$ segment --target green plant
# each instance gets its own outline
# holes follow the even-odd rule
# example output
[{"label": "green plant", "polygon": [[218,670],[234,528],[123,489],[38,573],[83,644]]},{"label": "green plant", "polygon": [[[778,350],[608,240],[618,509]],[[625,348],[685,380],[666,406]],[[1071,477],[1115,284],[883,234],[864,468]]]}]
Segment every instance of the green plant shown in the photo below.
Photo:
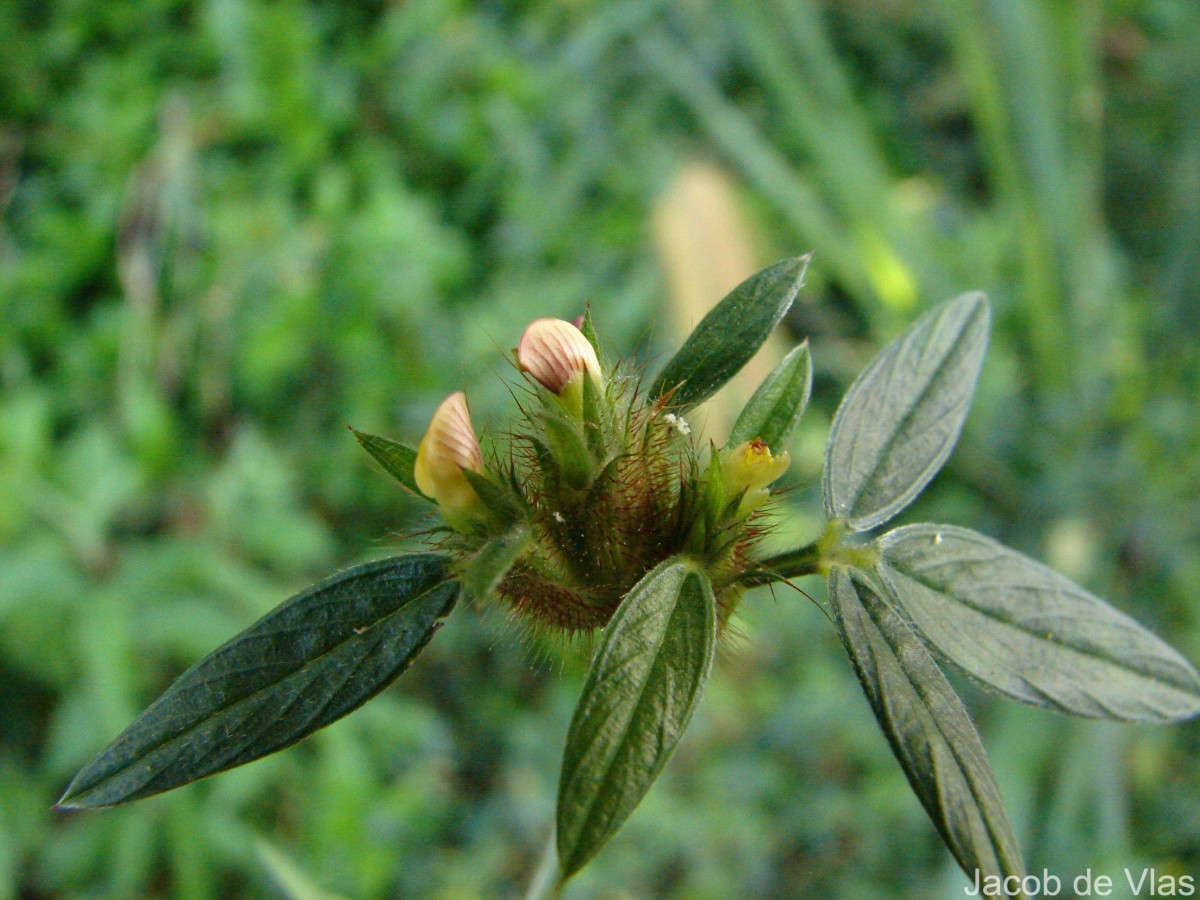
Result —
[{"label": "green plant", "polygon": [[592,321],[537,320],[526,330],[516,360],[529,385],[517,427],[484,458],[461,392],[442,403],[418,449],[355,431],[362,446],[403,485],[438,504],[446,525],[431,532],[437,549],[380,560],[334,575],[288,601],[192,667],[74,779],[59,803],[65,807],[100,807],[146,797],[280,750],[356,708],[398,676],[436,632],[463,592],[479,602],[495,598],[533,627],[572,634],[599,632],[592,665],[568,732],[559,790],[555,854],[534,887],[552,891],[587,863],[630,815],[674,751],[697,705],[721,635],[748,588],[808,575],[826,576],[834,621],[872,708],[916,794],[964,871],[1017,895],[1025,868],[979,736],[933,653],[978,682],[1011,698],[1065,712],[1122,720],[1169,722],[1200,713],[1200,677],[1183,657],[1134,622],[1063,577],[980,534],[955,526],[918,524],[866,536],[911,503],[944,464],[961,432],[985,352],[990,316],[983,294],[965,294],[929,312],[883,350],[851,386],[833,422],[822,485],[827,528],[808,546],[773,555],[766,551],[769,487],[789,465],[785,441],[807,405],[812,382],[808,344],[797,346],[763,383],[739,416],[726,448],[700,446],[684,417],[743,367],[782,318],[800,290],[808,258],[783,260],[745,281],[708,315],[648,387],[620,367],[604,367]]}]

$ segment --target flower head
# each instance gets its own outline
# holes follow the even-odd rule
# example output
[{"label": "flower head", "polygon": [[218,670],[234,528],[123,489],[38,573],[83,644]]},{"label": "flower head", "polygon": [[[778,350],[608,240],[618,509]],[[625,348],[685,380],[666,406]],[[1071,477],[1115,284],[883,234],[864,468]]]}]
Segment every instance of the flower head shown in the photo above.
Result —
[{"label": "flower head", "polygon": [[594,348],[578,327],[566,321],[550,318],[542,318],[531,323],[524,332],[517,348],[517,359],[521,368],[554,394],[561,395],[571,382],[579,383],[586,372],[599,382],[602,378],[600,365]]},{"label": "flower head", "polygon": [[726,498],[731,499],[745,492],[742,502],[739,507],[739,514],[744,516],[756,509],[768,498],[767,487],[785,473],[790,464],[790,455],[785,450],[777,456],[773,455],[768,445],[756,438],[742,443],[730,450],[723,451],[722,472]]},{"label": "flower head", "polygon": [[419,446],[414,468],[414,476],[419,489],[438,503],[444,513],[469,512],[480,504],[479,498],[467,477],[463,474],[464,470],[482,473],[484,469],[480,445],[473,429],[465,395],[462,391],[450,395],[437,409]]}]

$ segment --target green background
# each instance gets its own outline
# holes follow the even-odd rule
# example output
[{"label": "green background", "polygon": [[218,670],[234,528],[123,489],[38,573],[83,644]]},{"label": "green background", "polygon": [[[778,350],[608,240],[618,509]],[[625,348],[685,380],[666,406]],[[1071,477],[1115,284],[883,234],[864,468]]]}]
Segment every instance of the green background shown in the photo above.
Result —
[{"label": "green background", "polygon": [[[814,249],[809,282],[785,327],[811,339],[817,374],[813,406],[793,443],[792,487],[779,523],[800,540],[816,534],[822,443],[841,392],[878,347],[930,304],[968,288],[988,290],[996,314],[992,346],[964,438],[944,473],[902,521],[944,521],[976,528],[1053,564],[1200,660],[1200,349],[1200,10],[1192,0],[1013,0],[505,2],[300,3],[295,0],[12,0],[0,11],[0,897],[488,897],[520,894],[550,827],[563,739],[588,649],[534,643],[499,610],[460,608],[399,685],[325,732],[268,760],[126,808],[80,814],[50,810],[69,778],[190,663],[290,594],[336,568],[396,551],[425,513],[361,453],[344,424],[414,442],[444,395],[466,388],[478,427],[496,434],[513,411],[507,353],[532,317],[576,315],[589,301],[608,349],[653,365],[670,353],[671,293],[650,224],[662,196],[684,165],[702,159],[732,177],[761,263]],[[622,832],[568,889],[568,897],[959,897],[964,884],[889,754],[827,619],[801,595],[778,589],[747,600],[740,645],[721,656],[691,729],[667,771]],[[1200,876],[1200,725],[1158,729],[1076,721],[1000,702],[966,687],[1032,871],[1166,874]]]}]

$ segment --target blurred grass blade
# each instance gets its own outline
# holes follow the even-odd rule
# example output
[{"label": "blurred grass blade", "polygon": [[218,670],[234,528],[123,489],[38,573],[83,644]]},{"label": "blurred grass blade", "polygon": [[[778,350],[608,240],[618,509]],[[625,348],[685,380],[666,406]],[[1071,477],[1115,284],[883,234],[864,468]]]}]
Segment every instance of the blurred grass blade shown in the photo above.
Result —
[{"label": "blurred grass blade", "polygon": [[914,790],[946,844],[969,878],[974,879],[977,870],[984,876],[1024,876],[1024,865],[985,751],[965,708],[916,634],[861,573],[837,567],[829,575],[829,595],[843,643],[877,719]]},{"label": "blurred grass blade", "polygon": [[804,341],[790,352],[760,385],[740,414],[729,436],[727,446],[734,447],[744,442],[757,438],[766,443],[773,453],[779,453],[808,406],[812,385],[812,368],[808,342]]},{"label": "blurred grass blade", "polygon": [[341,895],[328,892],[317,886],[293,859],[273,844],[262,838],[255,840],[256,851],[273,884],[286,900],[345,900]]},{"label": "blurred grass blade", "polygon": [[906,614],[925,639],[948,660],[973,677],[1013,699],[1069,713],[1122,720],[1169,722],[1200,715],[1200,677],[1184,658],[1142,626],[1051,569],[976,532],[960,527],[923,524],[899,528],[881,537],[882,572]]},{"label": "blurred grass blade", "polygon": [[810,257],[806,255],[782,261],[759,272],[740,284],[706,315],[651,385],[650,396],[655,398],[671,394],[671,409],[686,411],[706,399],[722,386],[752,358],[790,307],[800,289]]},{"label": "blurred grass blade", "polygon": [[896,339],[889,343],[855,380],[838,409],[829,438],[823,483],[825,510],[830,517],[845,518],[852,530],[866,530],[888,520],[911,502],[941,468],[956,443],[968,411],[987,344],[989,309],[983,293],[964,294],[927,313]]},{"label": "blurred grass blade", "polygon": [[679,559],[669,559],[652,570],[630,591],[605,629],[568,732],[559,792],[557,816],[558,855],[564,880],[587,863],[630,815],[668,761],[693,714],[712,663],[716,638],[713,590],[707,576]]},{"label": "blurred grass blade", "polygon": [[450,578],[444,558],[431,554],[411,554],[360,565],[337,574],[294,596],[186,671],[149,708],[75,778],[57,805],[67,808],[107,806],[149,796],[253,760],[288,746],[354,710],[400,675],[452,610],[460,588]]},{"label": "blurred grass blade", "polygon": [[403,444],[385,438],[359,431],[351,427],[350,429],[362,447],[391,475],[405,487],[418,496],[427,499],[417,486],[414,473],[417,451]]}]

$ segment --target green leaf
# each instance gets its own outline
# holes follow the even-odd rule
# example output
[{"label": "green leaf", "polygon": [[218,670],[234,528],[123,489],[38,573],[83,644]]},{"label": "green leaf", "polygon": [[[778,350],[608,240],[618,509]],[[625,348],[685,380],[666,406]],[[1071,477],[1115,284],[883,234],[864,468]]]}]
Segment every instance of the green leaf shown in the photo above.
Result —
[{"label": "green leaf", "polygon": [[405,487],[420,497],[426,499],[417,486],[414,474],[417,451],[403,444],[385,438],[359,431],[351,427],[350,429],[359,443],[384,469]]},{"label": "green leaf", "polygon": [[149,708],[75,778],[58,804],[68,808],[108,806],[149,796],[250,761],[286,747],[354,710],[400,675],[437,630],[454,605],[460,588],[450,579],[444,558],[430,554],[412,554],[363,564],[332,576],[290,599],[188,669]]},{"label": "green leaf", "polygon": [[1024,876],[1024,865],[984,749],[965,708],[919,638],[859,571],[836,567],[829,574],[829,595],[841,637],[874,713],[912,787],[960,866],[973,880],[977,870],[984,876]]},{"label": "green leaf", "polygon": [[676,557],[660,564],[635,585],[605,628],[569,729],[560,784],[557,815],[558,853],[564,880],[589,861],[630,815],[667,762],[693,714],[712,663],[715,644],[715,607],[711,585],[706,575]]},{"label": "green leaf", "polygon": [[790,307],[802,285],[810,254],[782,261],[755,274],[739,285],[707,314],[654,381],[650,389],[650,398],[657,398],[671,393],[670,405],[673,410],[684,411],[704,401],[723,385],[752,358]]},{"label": "green leaf", "polygon": [[1178,721],[1200,714],[1200,675],[1180,654],[1131,619],[1051,569],[972,530],[950,526],[923,524],[898,528],[879,539],[884,559],[880,570],[914,626],[939,653],[970,676],[1014,699],[1066,712],[1113,719],[1156,722]]},{"label": "green leaf", "polygon": [[926,314],[882,351],[856,379],[839,407],[832,427],[827,451],[823,487],[825,509],[830,518],[845,518],[851,530],[866,530],[882,523],[909,504],[941,468],[957,440],[970,405],[986,347],[989,322],[988,304],[983,294],[976,292],[953,299]]},{"label": "green leaf", "polygon": [[811,358],[807,340],[791,351],[760,385],[740,414],[730,434],[727,445],[733,447],[755,438],[761,439],[775,454],[779,453],[807,407],[811,393],[812,379]]},{"label": "green leaf", "polygon": [[481,600],[488,598],[527,547],[532,537],[528,526],[520,525],[503,535],[485,543],[463,568],[460,580],[463,588],[475,598]]}]

